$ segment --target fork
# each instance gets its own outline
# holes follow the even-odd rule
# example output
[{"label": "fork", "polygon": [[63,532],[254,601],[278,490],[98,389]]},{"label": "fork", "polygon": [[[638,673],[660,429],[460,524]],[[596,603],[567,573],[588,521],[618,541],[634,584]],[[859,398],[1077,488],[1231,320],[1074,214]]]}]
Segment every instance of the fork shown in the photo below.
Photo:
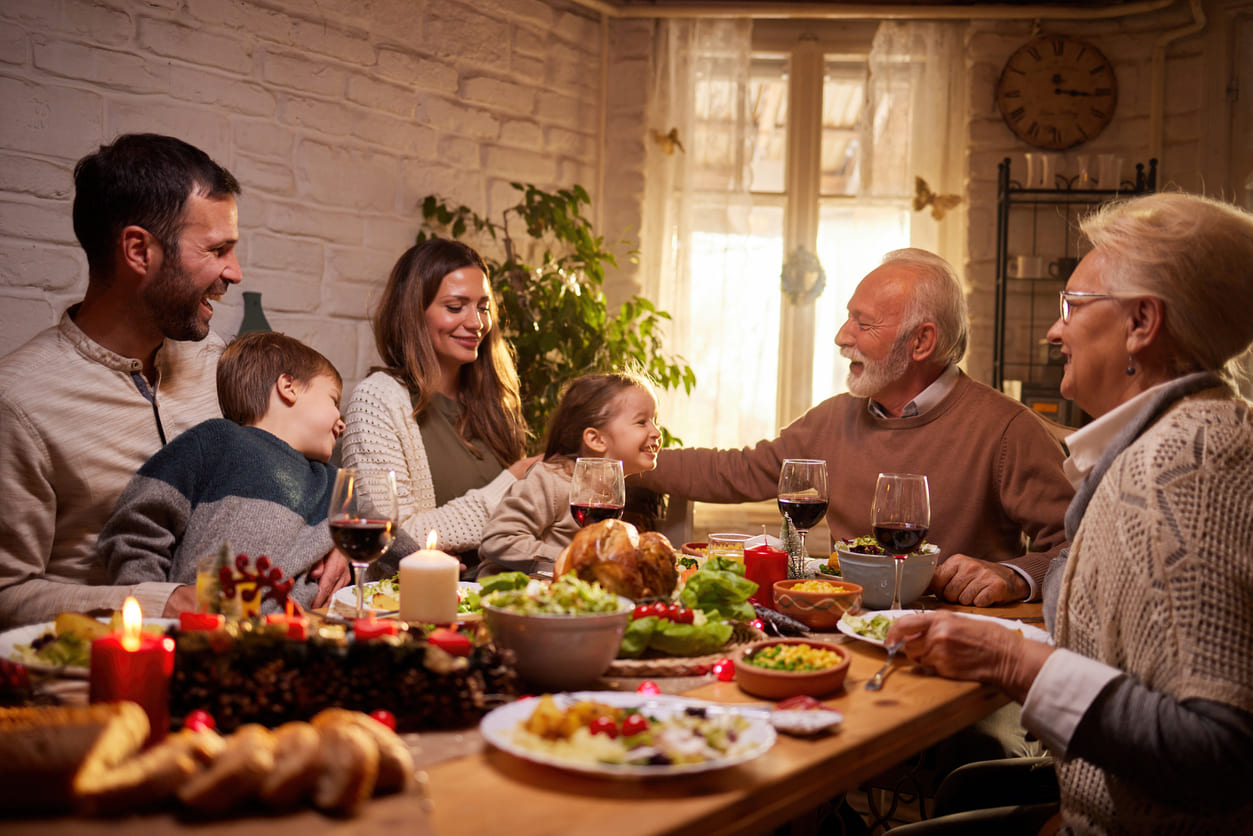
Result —
[{"label": "fork", "polygon": [[883,684],[884,679],[893,662],[895,656],[905,642],[899,641],[886,647],[888,655],[884,664],[865,685],[866,690],[875,691],[880,690]]}]

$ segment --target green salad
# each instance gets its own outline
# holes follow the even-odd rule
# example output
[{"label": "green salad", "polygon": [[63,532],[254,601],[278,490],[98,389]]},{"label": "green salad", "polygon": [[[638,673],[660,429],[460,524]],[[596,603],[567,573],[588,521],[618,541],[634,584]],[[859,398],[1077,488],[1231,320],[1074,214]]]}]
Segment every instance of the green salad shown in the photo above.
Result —
[{"label": "green salad", "polygon": [[674,657],[692,657],[713,653],[729,641],[733,633],[732,621],[751,621],[756,615],[748,599],[757,589],[757,584],[744,577],[744,564],[725,558],[713,557],[688,578],[679,596],[679,603],[694,613],[690,624],[655,615],[634,618],[627,626],[618,654],[619,658],[638,658],[648,649]]},{"label": "green salad", "polygon": [[857,634],[880,641],[885,641],[888,630],[895,619],[881,614],[862,616],[855,616],[845,613],[841,620]]},{"label": "green salad", "polygon": [[531,580],[522,588],[501,589],[493,585],[492,592],[484,581],[482,600],[483,604],[520,614],[562,614],[571,615],[618,612],[620,605],[618,597],[604,589],[598,583],[589,583],[572,574],[566,574],[551,582]]}]

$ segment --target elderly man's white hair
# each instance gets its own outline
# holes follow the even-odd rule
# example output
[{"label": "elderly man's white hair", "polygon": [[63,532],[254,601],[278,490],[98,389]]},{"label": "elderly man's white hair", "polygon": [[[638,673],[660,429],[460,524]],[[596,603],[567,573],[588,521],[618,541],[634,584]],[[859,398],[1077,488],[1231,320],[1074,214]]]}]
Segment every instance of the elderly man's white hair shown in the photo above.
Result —
[{"label": "elderly man's white hair", "polygon": [[925,321],[933,321],[937,330],[937,344],[934,357],[948,364],[956,364],[965,356],[969,337],[968,315],[964,288],[954,269],[945,259],[931,252],[916,248],[905,248],[888,252],[883,259],[883,265],[901,265],[914,268],[917,275],[916,292],[907,307],[898,339],[904,338]]}]

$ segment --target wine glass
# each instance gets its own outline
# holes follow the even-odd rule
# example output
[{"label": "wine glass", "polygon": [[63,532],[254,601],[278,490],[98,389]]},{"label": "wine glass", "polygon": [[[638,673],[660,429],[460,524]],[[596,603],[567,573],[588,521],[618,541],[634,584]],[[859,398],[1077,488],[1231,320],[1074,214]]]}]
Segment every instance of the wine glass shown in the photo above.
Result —
[{"label": "wine glass", "polygon": [[328,513],[328,518],[331,534],[336,546],[348,556],[355,576],[357,595],[357,619],[364,616],[364,576],[369,566],[386,552],[393,541],[398,515],[395,472],[344,467],[337,472]]},{"label": "wine glass", "polygon": [[908,555],[923,542],[929,529],[930,515],[929,493],[927,476],[917,474],[880,473],[877,480],[873,505],[873,533],[884,551],[894,557],[894,587],[892,609],[901,610],[900,591],[903,565]]},{"label": "wine glass", "polygon": [[622,461],[614,459],[581,457],[576,459],[570,489],[570,504],[572,515],[580,527],[607,519],[621,517],[625,507],[625,488]]},{"label": "wine glass", "polygon": [[779,478],[777,500],[781,513],[789,517],[800,536],[802,556],[808,557],[805,539],[807,532],[823,518],[828,508],[827,465],[824,460],[784,459]]}]

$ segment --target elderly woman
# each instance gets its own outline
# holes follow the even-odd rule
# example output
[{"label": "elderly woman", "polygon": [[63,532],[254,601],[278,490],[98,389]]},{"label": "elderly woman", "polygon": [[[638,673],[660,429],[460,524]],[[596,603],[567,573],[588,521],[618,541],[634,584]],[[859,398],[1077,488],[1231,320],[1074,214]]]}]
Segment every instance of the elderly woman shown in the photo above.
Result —
[{"label": "elderly woman", "polygon": [[1096,419],[1066,439],[1072,454],[1065,465],[1078,490],[1065,518],[1070,552],[1054,561],[1045,585],[1045,609],[1052,619],[1053,648],[1000,627],[943,613],[902,617],[889,630],[888,643],[903,641],[906,654],[942,675],[997,684],[1023,705],[1022,723],[1046,743],[1056,760],[1063,823],[1068,832],[1248,833],[1253,812],[1248,780],[1253,773],[1253,413],[1229,384],[1233,363],[1253,341],[1253,216],[1222,203],[1183,194],[1158,194],[1111,205],[1081,224],[1094,249],[1079,264],[1061,295],[1061,315],[1047,334],[1067,358],[1061,391]]},{"label": "elderly woman", "polygon": [[410,248],[395,263],[372,321],[376,345],[384,363],[357,386],[346,409],[342,459],[345,466],[396,470],[401,528],[422,544],[433,529],[443,550],[460,555],[473,568],[484,524],[506,491],[536,458],[521,459],[528,431],[522,416],[517,373],[509,349],[496,324],[496,308],[483,259],[475,250],[457,241],[433,237]]}]

